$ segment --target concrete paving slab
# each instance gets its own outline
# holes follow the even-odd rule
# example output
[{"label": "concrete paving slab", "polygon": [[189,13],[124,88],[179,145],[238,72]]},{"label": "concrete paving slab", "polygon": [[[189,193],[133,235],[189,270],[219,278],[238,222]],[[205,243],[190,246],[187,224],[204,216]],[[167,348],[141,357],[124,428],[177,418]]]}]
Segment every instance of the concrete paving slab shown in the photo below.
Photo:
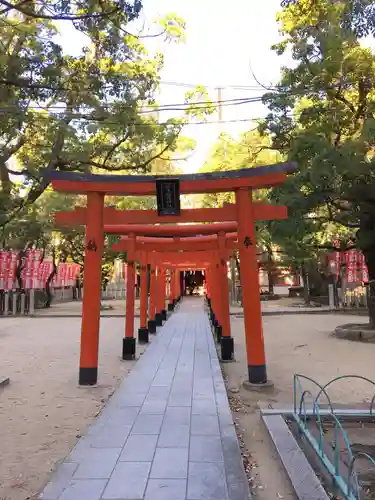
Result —
[{"label": "concrete paving slab", "polygon": [[150,479],[146,491],[145,500],[186,500],[186,479]]},{"label": "concrete paving slab", "polygon": [[85,436],[81,438],[56,473],[39,498],[43,500],[250,500],[250,495],[216,350],[214,341],[201,299],[186,299],[158,332],[155,338]]},{"label": "concrete paving slab", "polygon": [[123,449],[119,460],[123,461],[152,462],[155,454],[156,447],[159,437],[158,435],[131,435],[128,440],[126,444]]},{"label": "concrete paving slab", "polygon": [[188,462],[188,448],[177,448],[169,447],[167,448],[157,448],[152,467],[150,477],[154,479],[182,479],[187,478]]}]

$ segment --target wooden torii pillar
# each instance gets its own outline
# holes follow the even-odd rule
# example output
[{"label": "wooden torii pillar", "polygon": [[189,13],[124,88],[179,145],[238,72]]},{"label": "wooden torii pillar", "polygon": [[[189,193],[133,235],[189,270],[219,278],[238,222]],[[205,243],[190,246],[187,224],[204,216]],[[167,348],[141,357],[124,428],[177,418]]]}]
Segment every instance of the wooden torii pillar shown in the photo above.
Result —
[{"label": "wooden torii pillar", "polygon": [[[168,264],[176,265],[182,261],[186,263],[188,259],[196,267],[195,260],[201,264],[201,269],[205,267],[203,263],[213,266],[212,273],[219,278],[215,303],[215,313],[220,320],[214,324],[218,339],[221,344],[222,360],[229,360],[233,358],[234,347],[233,338],[231,337],[228,281],[226,271],[226,264],[230,255],[237,246],[237,233],[220,233],[220,237],[213,235],[181,238],[177,241],[171,238],[157,238],[143,237],[137,238],[136,243],[137,248],[142,249],[141,254],[153,256],[152,268],[156,268],[158,263],[163,262],[164,266]],[[165,318],[164,307],[155,307],[155,316],[148,321],[152,321],[150,333],[155,333],[156,326],[160,326]],[[111,250],[128,252],[128,248],[132,241],[130,237],[122,237],[121,242],[113,245]],[[113,233],[122,233],[121,227],[105,227],[106,231]],[[133,324],[133,316],[131,311],[127,310],[126,323]],[[154,304],[155,296],[152,290],[150,299],[150,303]],[[172,253],[176,248],[186,251]],[[157,295],[162,298],[162,292],[160,288]],[[207,252],[208,252],[211,260],[207,261]],[[193,253],[193,248],[198,250]]]},{"label": "wooden torii pillar", "polygon": [[[219,252],[209,252],[205,251],[189,252],[172,252],[154,251],[144,252],[143,250],[135,253],[135,260],[141,263],[141,268],[147,264],[151,264],[151,272],[156,269],[175,268],[183,266],[185,268],[195,267],[201,269],[207,267],[213,263],[218,265],[219,259]],[[141,287],[141,301],[140,308],[141,324],[138,333],[138,338],[140,342],[148,342],[148,332],[152,333],[156,333],[156,326],[161,326],[162,322],[167,318],[162,316],[162,312],[165,302],[165,283],[163,279],[159,284],[160,288],[157,290],[158,284],[155,285],[151,276],[150,308],[153,309],[146,328],[147,294]],[[127,335],[124,341],[123,348],[123,359],[133,359],[135,354],[133,346],[135,345],[134,330],[134,301],[126,310],[126,329]],[[112,246],[113,251],[124,251],[128,252],[129,245],[133,244],[132,239],[130,238]],[[226,337],[230,337],[230,325],[228,320],[229,327],[225,326],[222,344],[225,343]],[[226,261],[232,250],[225,248],[221,255]],[[233,355],[233,348],[230,354],[227,348],[224,359],[230,359]],[[229,296],[223,298],[223,303],[227,300],[227,312],[229,316]],[[185,238],[191,243],[190,239],[199,241],[200,237],[194,238]],[[234,242],[230,241],[226,242],[230,247],[234,247]],[[158,308],[156,298],[160,297],[160,302]],[[164,249],[169,247],[167,241],[163,246]],[[177,294],[177,284],[175,281],[175,294]],[[155,243],[154,248],[163,247]],[[223,288],[220,293],[225,293],[227,289]],[[132,342],[126,339],[130,338],[134,338]],[[150,321],[155,320],[151,324],[152,328],[150,328]],[[148,286],[146,280],[144,286]]]},{"label": "wooden torii pillar", "polygon": [[[255,245],[256,245],[254,223],[257,218],[256,207],[252,199],[252,190],[275,186],[285,181],[287,173],[296,172],[296,165],[283,163],[274,165],[243,169],[235,171],[176,176],[173,182],[178,182],[179,194],[200,193],[235,192],[235,217],[230,220],[237,222],[241,268],[241,282],[243,293],[245,332],[247,349],[248,375],[249,383],[258,387],[266,385],[268,381],[265,358],[261,316],[260,296]],[[84,355],[81,350],[79,381],[81,385],[96,385],[98,372],[97,363],[100,313],[101,265],[102,259],[105,217],[104,206],[104,196],[155,195],[157,183],[170,186],[174,183],[166,177],[80,174],[72,172],[51,171],[45,170],[44,181],[52,182],[52,186],[56,191],[86,194],[87,200],[85,250],[83,314],[82,323],[82,345],[88,342],[91,346]],[[178,222],[182,222],[181,214],[172,216],[160,217],[160,222]],[[286,218],[286,207],[277,207],[273,218]],[[223,207],[226,213],[229,209]],[[225,220],[217,218],[213,220]]]}]

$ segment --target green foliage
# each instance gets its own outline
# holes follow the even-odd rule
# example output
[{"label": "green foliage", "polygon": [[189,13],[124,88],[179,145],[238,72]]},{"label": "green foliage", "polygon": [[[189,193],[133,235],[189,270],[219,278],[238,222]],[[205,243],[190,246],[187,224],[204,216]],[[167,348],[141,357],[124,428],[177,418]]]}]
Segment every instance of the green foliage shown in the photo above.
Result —
[{"label": "green foliage", "polygon": [[[207,116],[212,114],[216,111],[216,107],[211,100],[207,91],[203,85],[197,85],[195,88],[185,93],[185,104],[187,104],[185,111],[185,115],[201,119],[205,119]],[[189,102],[191,103],[189,106]]]},{"label": "green foliage", "polygon": [[[373,0],[332,0],[331,3],[337,5],[338,20],[341,28],[352,31],[359,37],[363,37],[375,34],[375,6]],[[281,0],[281,7],[288,7],[292,9],[296,5],[307,11],[311,7],[312,2],[317,3],[315,0]]]},{"label": "green foliage", "polygon": [[183,18],[182,18],[175,13],[170,13],[163,18],[156,21],[161,27],[166,35],[168,41],[174,41],[185,42],[185,36],[186,24]]},{"label": "green foliage", "polygon": [[286,252],[302,259],[310,258],[319,247],[332,247],[332,241],[337,234],[345,240],[354,235],[355,229],[361,227],[361,237],[359,243],[366,256],[375,246],[375,180],[373,172],[375,94],[374,90],[375,58],[371,50],[360,46],[355,17],[351,18],[352,23],[344,25],[343,18],[353,6],[353,1],[302,0],[298,2],[291,2],[279,15],[280,28],[285,39],[274,48],[279,54],[290,48],[296,64],[293,68],[284,68],[281,80],[276,91],[265,94],[264,101],[269,107],[270,113],[260,127],[261,132],[271,138],[273,147],[291,159],[298,162],[299,172],[289,178],[286,184],[272,192],[271,199],[289,206],[289,220],[274,224],[275,239],[280,241]]},{"label": "green foliage", "polygon": [[[151,171],[156,160],[178,149],[178,137],[182,126],[190,116],[188,106],[183,107],[181,116],[163,122],[159,120],[157,97],[160,70],[163,64],[163,54],[149,55],[139,38],[127,30],[128,23],[137,18],[141,9],[141,2],[128,3],[123,0],[104,0],[98,3],[91,0],[68,1],[60,3],[42,2],[37,4],[19,3],[12,5],[0,0],[5,7],[0,13],[0,229],[19,220],[28,220],[36,210],[30,208],[47,187],[41,176],[44,169],[51,170],[89,172],[119,172],[146,173]],[[58,28],[55,19],[72,22],[75,29],[86,36],[87,44],[77,56],[67,55],[57,41]],[[185,24],[181,17],[171,14],[157,21],[159,34],[169,41],[183,41]],[[187,96],[187,100],[202,97],[205,89],[201,89]],[[209,114],[210,109],[191,109],[193,116]]]},{"label": "green foliage", "polygon": [[[281,156],[277,151],[273,151],[270,147],[270,142],[267,137],[261,137],[258,132],[253,130],[243,133],[237,140],[229,135],[224,133],[220,135],[217,142],[214,146],[208,159],[200,170],[202,173],[206,172],[225,171],[258,166],[276,163],[281,160]],[[225,203],[233,202],[233,193],[213,193],[204,195],[201,199],[202,206],[207,207],[216,207],[221,206]],[[264,197],[264,193],[256,193],[256,196]]]}]

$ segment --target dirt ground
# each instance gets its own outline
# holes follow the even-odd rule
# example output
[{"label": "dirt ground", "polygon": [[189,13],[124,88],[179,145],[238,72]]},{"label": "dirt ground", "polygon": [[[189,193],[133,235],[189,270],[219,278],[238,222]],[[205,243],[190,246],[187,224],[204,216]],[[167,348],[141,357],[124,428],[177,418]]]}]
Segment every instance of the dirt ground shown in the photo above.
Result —
[{"label": "dirt ground", "polygon": [[[79,358],[80,318],[46,318],[1,318],[0,323],[0,375],[11,377],[10,385],[0,390],[0,500],[22,500],[33,499],[46,483],[57,462],[65,457],[117,386],[120,380],[131,368],[134,363],[120,361],[121,341],[124,329],[124,318],[101,318],[99,386],[91,388],[79,388],[77,384]],[[286,315],[264,317],[264,328],[269,376],[275,383],[275,390],[268,395],[246,392],[241,385],[246,376],[247,366],[244,342],[243,318],[232,317],[232,333],[235,339],[236,362],[223,366],[228,378],[229,393],[233,407],[238,409],[234,414],[254,466],[254,496],[260,500],[293,499],[293,493],[259,417],[259,405],[285,406],[292,404],[292,379],[295,372],[311,376],[323,383],[338,375],[357,374],[375,378],[374,356],[375,345],[358,343],[333,338],[329,335],[337,325],[347,323],[349,317],[334,315]],[[349,383],[338,383],[330,392],[334,401],[351,404],[372,398],[374,392],[371,386],[352,379]],[[357,323],[367,319],[355,317]],[[137,353],[143,352],[138,346]],[[136,318],[135,329],[139,325]]]},{"label": "dirt ground", "polygon": [[[104,404],[134,363],[121,361],[122,338],[124,330],[124,318],[102,318],[100,337],[99,385],[91,388],[79,388],[78,383],[80,328],[81,318],[13,318],[0,318],[0,375],[10,377],[10,385],[0,389],[0,500],[19,500],[34,499],[47,482],[56,462],[64,458]],[[137,346],[137,354],[144,352],[144,347]],[[137,318],[135,324],[136,332],[139,326]]]},{"label": "dirt ground", "polygon": [[[375,345],[355,342],[336,338],[330,335],[337,325],[348,323],[348,317],[344,315],[316,315],[305,315],[264,316],[263,320],[268,372],[268,376],[275,384],[274,390],[268,393],[250,392],[242,387],[242,382],[246,379],[247,366],[243,322],[242,318],[232,317],[232,333],[235,343],[235,362],[223,365],[227,377],[228,391],[238,430],[250,455],[250,461],[252,465],[253,495],[260,500],[295,499],[294,493],[260,418],[259,407],[291,407],[293,400],[293,374],[297,373],[309,376],[323,384],[335,377],[343,375],[360,375],[375,381],[375,367],[374,363]],[[344,381],[336,382],[329,390],[329,395],[332,401],[350,406],[368,403],[375,393],[375,386],[355,378]],[[366,318],[354,317],[353,322],[366,322]],[[304,389],[312,389],[312,385],[304,382]]]},{"label": "dirt ground", "polygon": [[[52,304],[51,308],[47,309],[39,309],[35,310],[35,316],[44,317],[63,316],[61,317],[74,316],[81,317],[82,313],[82,301],[68,301],[66,302],[57,302]],[[125,300],[102,300],[102,305],[106,308],[100,312],[102,317],[113,316],[124,316],[125,306]],[[139,300],[135,298],[135,316],[139,315]]]}]

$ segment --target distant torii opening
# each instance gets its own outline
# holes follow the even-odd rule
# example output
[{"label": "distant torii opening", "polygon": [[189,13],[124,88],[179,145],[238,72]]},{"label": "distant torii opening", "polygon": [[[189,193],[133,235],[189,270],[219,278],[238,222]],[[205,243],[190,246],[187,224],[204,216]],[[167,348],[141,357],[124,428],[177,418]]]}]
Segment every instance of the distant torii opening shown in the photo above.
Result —
[{"label": "distant torii opening", "polygon": [[186,295],[200,294],[205,282],[205,278],[204,271],[200,270],[193,271],[184,271],[184,290],[186,291]]}]

